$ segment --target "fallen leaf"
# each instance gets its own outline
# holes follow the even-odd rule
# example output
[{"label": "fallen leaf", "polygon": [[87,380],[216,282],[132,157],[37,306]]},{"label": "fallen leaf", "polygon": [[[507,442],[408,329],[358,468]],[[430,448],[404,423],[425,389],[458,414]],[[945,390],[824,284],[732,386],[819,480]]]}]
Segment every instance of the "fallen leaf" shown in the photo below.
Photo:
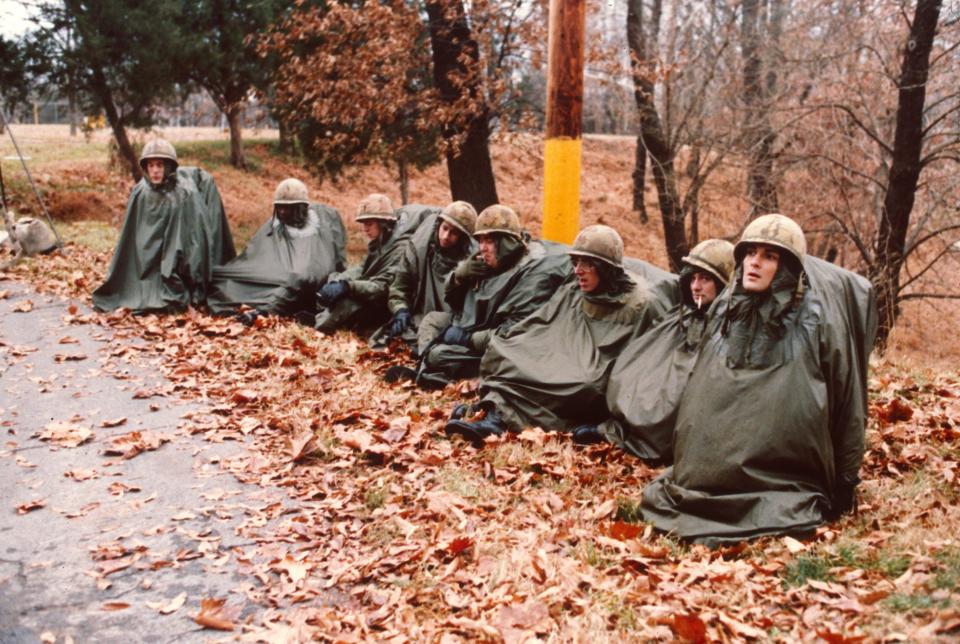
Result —
[{"label": "fallen leaf", "polygon": [[47,441],[62,447],[74,448],[88,441],[93,438],[94,434],[90,428],[75,423],[55,421],[46,425],[43,431],[33,435],[43,441]]},{"label": "fallen leaf", "polygon": [[127,422],[127,417],[121,417],[114,419],[110,419],[101,421],[100,427],[105,428],[109,428],[116,427],[122,425]]},{"label": "fallen leaf", "polygon": [[130,607],[130,604],[125,602],[108,602],[102,605],[102,610],[108,611],[112,611],[123,610]]},{"label": "fallen leaf", "polygon": [[806,550],[808,548],[802,543],[794,538],[789,536],[785,536],[782,540],[784,544],[788,550],[791,554],[797,554]]},{"label": "fallen leaf", "polygon": [[201,605],[199,613],[194,617],[194,621],[203,627],[218,630],[232,631],[235,627],[225,608],[225,600],[205,598],[201,600]]},{"label": "fallen leaf", "polygon": [[70,470],[64,473],[64,477],[78,481],[82,481],[99,478],[98,472],[94,469],[86,469],[79,468]]},{"label": "fallen leaf", "polygon": [[13,312],[31,312],[34,306],[32,300],[24,300],[24,301],[14,306],[12,309]]},{"label": "fallen leaf", "polygon": [[70,361],[79,361],[86,360],[88,356],[82,353],[57,353],[54,357],[55,362],[60,363]]},{"label": "fallen leaf", "polygon": [[44,500],[37,499],[27,502],[20,505],[16,506],[17,514],[23,515],[35,510],[45,507],[46,504]]},{"label": "fallen leaf", "polygon": [[159,612],[164,615],[172,614],[181,608],[184,604],[187,596],[186,592],[182,592],[165,605],[160,608]]},{"label": "fallen leaf", "polygon": [[673,617],[672,623],[670,625],[674,633],[679,639],[696,644],[702,644],[708,641],[706,634],[706,625],[698,616],[691,614],[678,614]]}]

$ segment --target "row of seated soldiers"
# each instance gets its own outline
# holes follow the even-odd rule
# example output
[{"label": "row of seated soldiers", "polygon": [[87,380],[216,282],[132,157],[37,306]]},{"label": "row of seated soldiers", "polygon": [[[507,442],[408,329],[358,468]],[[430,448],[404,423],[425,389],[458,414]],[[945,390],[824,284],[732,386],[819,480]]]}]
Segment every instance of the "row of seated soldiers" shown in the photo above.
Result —
[{"label": "row of seated soldiers", "polygon": [[465,378],[480,377],[480,401],[454,407],[444,430],[482,445],[488,437],[533,426],[569,432],[578,444],[609,442],[646,461],[667,466],[643,491],[642,514],[658,529],[710,546],[773,534],[802,535],[854,508],[864,444],[867,364],[877,326],[872,287],[863,277],[806,254],[805,234],[794,221],[778,213],[759,217],[747,226],[736,245],[716,238],[699,243],[684,259],[678,276],[624,255],[623,240],[614,229],[600,224],[584,228],[571,246],[529,239],[512,209],[496,204],[477,214],[470,204],[456,201],[443,209],[409,205],[396,211],[386,196],[370,195],[361,202],[356,216],[370,242],[361,265],[346,268],[346,231],[335,209],[311,202],[304,183],[287,178],[276,188],[273,214],[237,257],[213,180],[201,170],[178,168],[174,148],[161,140],[146,146],[142,161],[146,178],[134,188],[108,278],[93,296],[100,310],[169,311],[204,305],[216,314],[235,314],[248,324],[263,314],[291,315],[326,334],[345,327],[368,332],[375,347],[396,339],[409,343],[416,362],[387,370],[387,381],[410,380],[427,389]]}]

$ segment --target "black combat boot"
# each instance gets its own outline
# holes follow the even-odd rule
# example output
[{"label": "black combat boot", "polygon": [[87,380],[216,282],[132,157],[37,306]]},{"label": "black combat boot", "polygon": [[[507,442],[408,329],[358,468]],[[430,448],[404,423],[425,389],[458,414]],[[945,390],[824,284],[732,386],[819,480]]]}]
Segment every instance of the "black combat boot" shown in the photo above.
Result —
[{"label": "black combat boot", "polygon": [[459,434],[472,441],[478,443],[483,441],[486,437],[494,435],[497,436],[501,435],[507,430],[497,409],[490,409],[482,419],[476,421],[452,420],[448,421],[445,427],[445,431],[448,435],[455,434]]},{"label": "black combat boot", "polygon": [[597,425],[581,425],[573,430],[572,439],[574,443],[582,445],[596,444],[606,442],[604,435],[600,431]]}]

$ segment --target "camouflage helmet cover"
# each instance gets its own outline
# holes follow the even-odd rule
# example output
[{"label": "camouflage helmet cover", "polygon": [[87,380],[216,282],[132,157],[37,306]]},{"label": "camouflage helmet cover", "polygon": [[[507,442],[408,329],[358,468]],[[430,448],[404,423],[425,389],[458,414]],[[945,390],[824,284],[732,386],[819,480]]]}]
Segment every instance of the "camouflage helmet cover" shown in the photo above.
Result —
[{"label": "camouflage helmet cover", "polygon": [[474,233],[474,237],[496,233],[506,234],[521,240],[523,239],[523,230],[520,224],[519,218],[514,210],[506,206],[496,204],[487,207],[478,216]]},{"label": "camouflage helmet cover", "polygon": [[580,256],[598,259],[616,267],[622,267],[624,251],[624,245],[621,237],[615,229],[605,225],[599,224],[586,227],[576,236],[572,249],[567,253],[574,257]]},{"label": "camouflage helmet cover", "polygon": [[680,261],[694,268],[705,271],[715,277],[723,285],[728,284],[734,269],[734,246],[730,242],[720,239],[707,239],[698,244]]},{"label": "camouflage helmet cover", "polygon": [[465,201],[454,201],[443,209],[439,216],[444,221],[453,226],[466,235],[472,235],[475,229],[477,220],[477,214],[473,206]]},{"label": "camouflage helmet cover", "polygon": [[172,161],[175,169],[179,165],[176,152],[174,146],[164,139],[159,138],[150,141],[145,145],[142,151],[139,162],[142,169],[146,171],[146,161],[149,159],[162,159]]},{"label": "camouflage helmet cover", "polygon": [[358,207],[356,218],[356,222],[373,221],[383,221],[396,222],[397,218],[391,201],[385,194],[373,193],[362,199]]},{"label": "camouflage helmet cover", "polygon": [[275,191],[273,202],[275,204],[309,204],[309,199],[308,190],[305,184],[301,181],[295,178],[287,178],[279,183]]},{"label": "camouflage helmet cover", "polygon": [[734,253],[737,264],[742,262],[747,246],[754,244],[764,244],[780,248],[788,252],[798,260],[801,264],[806,253],[806,242],[803,231],[795,221],[781,214],[768,214],[757,218],[746,227],[740,240],[735,246]]}]

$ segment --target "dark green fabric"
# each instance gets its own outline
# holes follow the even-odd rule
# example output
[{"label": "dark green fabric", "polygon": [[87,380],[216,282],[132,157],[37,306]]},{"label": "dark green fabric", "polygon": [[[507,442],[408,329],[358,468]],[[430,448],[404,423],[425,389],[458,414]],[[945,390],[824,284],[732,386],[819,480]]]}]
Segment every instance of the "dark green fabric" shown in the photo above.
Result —
[{"label": "dark green fabric", "polygon": [[382,324],[390,314],[387,305],[389,288],[400,260],[403,256],[411,238],[420,225],[435,209],[426,205],[411,204],[397,210],[397,222],[388,233],[368,243],[368,252],[361,264],[341,272],[332,274],[327,278],[330,282],[343,280],[349,283],[349,294],[335,303],[331,309],[321,309],[316,316],[316,328],[326,333],[331,333],[339,328],[350,326],[366,327]]},{"label": "dark green fabric", "polygon": [[211,290],[207,304],[215,314],[229,314],[243,304],[250,306],[261,312],[280,315],[289,315],[305,310],[314,311],[316,290],[325,282],[328,275],[335,270],[344,253],[345,229],[339,213],[331,207],[320,204],[310,204],[306,224],[302,229],[289,228],[272,216],[256,233],[240,256],[225,265],[214,268]]},{"label": "dark green fabric", "polygon": [[612,366],[605,397],[610,416],[601,423],[598,428],[608,441],[633,455],[647,460],[669,462],[672,456],[673,431],[679,403],[695,361],[706,320],[705,312],[682,305],[673,308],[655,327],[631,340],[624,348]]},{"label": "dark green fabric", "polygon": [[[532,313],[550,298],[570,275],[570,262],[565,252],[561,252],[561,245],[548,242],[530,241],[526,251],[515,264],[471,286],[452,287],[452,274],[447,279],[446,300],[454,310],[452,323],[471,332],[492,331],[496,334],[504,334],[516,323]],[[473,346],[468,348],[435,344],[422,358],[417,382],[425,386],[441,386],[456,379],[475,377],[479,372],[479,364],[483,351]]]},{"label": "dark green fabric", "polygon": [[[470,254],[474,249],[473,240],[462,233],[461,243],[451,250],[441,249],[436,235],[441,221],[438,215],[440,208],[433,208],[433,214],[428,214],[412,236],[396,269],[389,288],[388,307],[391,315],[402,309],[408,309],[413,320],[401,337],[413,345],[416,341],[418,327],[424,315],[433,311],[450,310],[443,297],[445,279],[458,262]],[[383,344],[386,339],[384,326],[371,336],[371,344]]]},{"label": "dark green fabric", "polygon": [[554,430],[569,430],[581,424],[598,422],[606,416],[604,393],[611,364],[631,337],[644,334],[664,312],[656,299],[652,299],[646,279],[628,273],[627,280],[614,280],[614,288],[621,292],[592,296],[583,293],[576,282],[566,283],[553,298],[534,313],[516,324],[504,335],[493,338],[483,356],[480,367],[482,402],[495,406],[508,426],[517,430],[527,426],[537,426]]},{"label": "dark green fabric", "polygon": [[[787,278],[772,295],[744,295],[737,288],[720,295],[708,326],[708,333],[679,405],[673,446],[675,462],[643,491],[642,508],[644,519],[683,538],[712,545],[767,535],[808,533],[826,520],[836,491],[856,482],[864,447],[867,363],[876,330],[876,309],[871,285],[864,278],[815,258],[806,258],[799,293]],[[743,268],[737,268],[735,285],[740,283]]]},{"label": "dark green fabric", "polygon": [[233,258],[235,251],[218,193],[210,175],[196,168],[181,167],[169,181],[156,189],[145,178],[137,184],[131,193],[119,240],[113,256],[106,281],[93,294],[94,307],[105,312],[124,306],[138,313],[182,311],[190,305],[198,306],[205,301],[213,266]]}]

